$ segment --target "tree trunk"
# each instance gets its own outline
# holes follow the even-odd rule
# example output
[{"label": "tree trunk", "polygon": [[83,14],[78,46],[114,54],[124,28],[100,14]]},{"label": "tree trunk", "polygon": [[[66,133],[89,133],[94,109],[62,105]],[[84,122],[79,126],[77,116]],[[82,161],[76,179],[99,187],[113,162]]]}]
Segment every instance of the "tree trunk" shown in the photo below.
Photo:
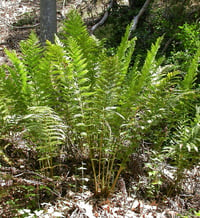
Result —
[{"label": "tree trunk", "polygon": [[53,44],[55,36],[55,35],[57,31],[57,25],[56,6],[56,0],[40,0],[40,39],[42,44],[45,44],[46,40],[48,40],[52,42]]}]

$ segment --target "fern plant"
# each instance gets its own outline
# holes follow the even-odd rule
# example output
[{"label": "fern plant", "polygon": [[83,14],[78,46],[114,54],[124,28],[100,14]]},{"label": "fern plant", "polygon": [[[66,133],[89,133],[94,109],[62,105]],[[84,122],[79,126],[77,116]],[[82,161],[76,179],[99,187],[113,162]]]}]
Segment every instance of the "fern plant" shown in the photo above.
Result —
[{"label": "fern plant", "polygon": [[[163,150],[163,153],[167,153],[167,156],[173,160],[176,165],[177,168],[175,176],[175,182],[176,186],[178,186],[185,175],[184,173],[185,169],[188,169],[199,162],[200,136],[200,108],[196,106],[196,114],[194,118],[195,119],[191,121],[185,120],[180,122],[177,126],[176,132],[173,137],[170,146],[165,146]],[[169,195],[171,195],[173,191],[173,187],[171,187],[171,188],[168,192]]]},{"label": "fern plant", "polygon": [[[166,143],[171,143],[171,133],[174,133],[174,128],[184,116],[190,116],[189,109],[186,105],[192,95],[192,103],[197,102],[198,96],[197,92],[193,90],[199,53],[197,53],[186,75],[170,66],[161,66],[162,59],[157,60],[156,56],[163,37],[158,38],[156,42],[147,53],[146,59],[140,69],[137,58],[136,63],[132,68],[130,65],[135,46],[136,38],[128,39],[130,26],[128,26],[122,41],[115,54],[110,56],[102,44],[94,37],[89,35],[78,13],[73,11],[68,15],[69,19],[65,22],[61,38],[56,38],[55,45],[48,42],[45,48],[41,48],[34,33],[32,33],[27,41],[21,42],[21,55],[11,51],[6,51],[13,64],[9,66],[5,65],[0,68],[1,81],[0,88],[0,95],[4,99],[6,111],[1,106],[1,111],[11,115],[15,114],[21,117],[26,131],[24,136],[32,140],[38,150],[40,155],[39,159],[42,169],[50,168],[52,173],[54,157],[59,155],[60,145],[64,143],[67,147],[77,145],[83,156],[90,157],[93,174],[95,190],[96,194],[108,195],[113,191],[120,174],[125,167],[130,155],[142,144],[147,144],[157,150],[161,150]],[[184,106],[184,115],[181,110]]]},{"label": "fern plant", "polygon": [[[104,51],[99,51],[98,59],[96,59],[96,55],[90,56],[94,62],[95,69],[91,69],[91,65],[87,65],[87,58],[84,54],[84,45],[79,40],[80,35],[75,35],[72,40],[67,33],[67,38],[63,40],[65,48],[69,55],[73,66],[73,75],[72,77],[75,81],[71,83],[76,85],[75,89],[75,93],[73,105],[74,121],[73,128],[78,135],[79,140],[79,144],[89,147],[89,155],[91,160],[94,177],[95,189],[96,193],[107,194],[114,190],[114,187],[119,176],[124,167],[130,153],[135,150],[132,148],[139,146],[139,140],[134,140],[130,141],[129,146],[125,147],[125,141],[130,140],[129,134],[132,126],[130,120],[133,115],[130,112],[136,103],[135,99],[139,96],[143,88],[147,85],[148,79],[145,80],[149,74],[150,70],[156,68],[155,56],[160,45],[161,37],[149,52],[143,68],[138,77],[132,76],[135,80],[131,82],[132,87],[127,86],[127,76],[129,67],[135,44],[135,38],[129,40],[128,38],[130,27],[128,27],[122,42],[117,51],[116,55],[111,56],[107,56]],[[71,27],[78,26],[72,19],[69,26],[68,22],[65,26],[66,33],[72,32]],[[121,162],[119,169],[114,165],[118,158]],[[96,73],[94,77],[90,77],[92,71]],[[79,15],[72,13],[71,17]],[[123,151],[123,156],[117,154]],[[92,37],[88,37],[88,43]],[[73,50],[69,48],[73,45]],[[69,30],[66,28],[70,26]]]}]

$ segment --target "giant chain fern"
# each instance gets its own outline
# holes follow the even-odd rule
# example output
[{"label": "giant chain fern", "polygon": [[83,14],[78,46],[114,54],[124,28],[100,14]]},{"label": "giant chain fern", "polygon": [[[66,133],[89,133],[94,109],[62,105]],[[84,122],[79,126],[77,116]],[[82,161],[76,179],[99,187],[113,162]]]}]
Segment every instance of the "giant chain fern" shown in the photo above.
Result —
[{"label": "giant chain fern", "polygon": [[[57,37],[54,45],[47,41],[45,48],[41,48],[34,33],[32,33],[27,41],[21,42],[21,55],[11,51],[6,52],[12,62],[12,66],[4,66],[0,68],[1,79],[0,94],[8,106],[4,105],[0,109],[7,114],[21,114],[29,136],[34,139],[36,146],[40,152],[40,160],[43,164],[42,168],[53,167],[52,159],[59,154],[59,146],[63,143],[67,143],[65,137],[70,138],[71,145],[77,144],[84,155],[89,156],[92,166],[96,193],[108,194],[112,191],[121,172],[124,168],[130,154],[144,141],[157,146],[160,150],[164,143],[168,142],[170,130],[177,124],[176,119],[181,119],[190,112],[186,108],[182,116],[181,108],[187,98],[192,95],[195,101],[197,97],[196,92],[192,91],[193,86],[196,76],[196,71],[199,54],[198,51],[185,77],[181,80],[181,73],[175,70],[170,66],[160,67],[161,63],[155,59],[162,40],[161,36],[147,53],[143,66],[139,67],[137,57],[134,67],[130,67],[135,45],[136,38],[128,39],[130,28],[129,25],[115,55],[109,56],[103,46],[94,36],[90,36],[79,15],[73,11],[65,22],[61,39]],[[64,123],[68,124],[67,132]],[[121,165],[116,165],[116,159]]]}]

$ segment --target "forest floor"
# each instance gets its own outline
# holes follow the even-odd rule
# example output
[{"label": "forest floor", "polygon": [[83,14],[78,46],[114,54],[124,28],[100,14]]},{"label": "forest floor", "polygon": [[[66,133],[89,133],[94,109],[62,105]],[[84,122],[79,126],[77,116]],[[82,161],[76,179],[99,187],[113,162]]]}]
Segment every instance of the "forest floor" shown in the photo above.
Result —
[{"label": "forest floor", "polygon": [[128,169],[124,171],[118,182],[115,192],[109,197],[103,197],[95,196],[93,190],[93,181],[91,173],[92,171],[89,160],[85,159],[80,162],[80,158],[74,156],[72,160],[67,158],[65,160],[57,159],[57,165],[54,169],[54,177],[49,177],[48,171],[41,173],[37,158],[37,152],[32,148],[28,147],[20,137],[8,138],[10,139],[0,141],[4,148],[4,153],[0,159],[0,217],[4,218],[21,217],[62,217],[79,218],[86,217],[91,218],[95,217],[110,218],[132,218],[137,217],[146,218],[195,217],[199,217],[200,203],[200,167],[196,166],[189,170],[185,170],[183,179],[176,186],[175,182],[176,168],[164,163],[160,163],[155,170],[161,177],[163,182],[159,185],[154,185],[147,173],[148,169],[145,165],[148,154],[142,153],[133,157],[130,161]]},{"label": "forest floor", "polygon": [[[20,139],[12,136],[8,141],[2,140],[0,142],[0,217],[4,218],[21,217],[69,217],[73,218],[86,217],[118,218],[122,217],[129,218],[140,217],[144,218],[157,217],[163,218],[168,217],[200,217],[200,214],[194,213],[200,211],[200,166],[196,166],[189,170],[185,170],[184,178],[179,185],[179,190],[174,189],[169,198],[166,194],[173,185],[176,169],[166,164],[161,164],[156,170],[159,172],[166,184],[162,184],[163,193],[153,185],[154,189],[150,194],[150,182],[144,170],[145,162],[145,158],[130,161],[129,170],[125,171],[121,178],[114,194],[108,198],[97,198],[92,194],[93,182],[90,174],[90,170],[86,170],[84,176],[79,170],[81,167],[81,161],[68,161],[61,164],[65,167],[59,167],[53,178],[40,173],[38,165],[35,151],[24,145]],[[4,49],[18,49],[20,40],[26,39],[33,28],[39,33],[39,0],[0,0],[0,65],[6,61]],[[77,1],[59,1],[58,8],[58,19],[61,20],[70,8],[84,8],[86,13],[91,15],[92,11],[84,2],[81,6]],[[135,172],[140,169],[139,177],[135,177]],[[6,155],[4,157],[2,149]]]}]

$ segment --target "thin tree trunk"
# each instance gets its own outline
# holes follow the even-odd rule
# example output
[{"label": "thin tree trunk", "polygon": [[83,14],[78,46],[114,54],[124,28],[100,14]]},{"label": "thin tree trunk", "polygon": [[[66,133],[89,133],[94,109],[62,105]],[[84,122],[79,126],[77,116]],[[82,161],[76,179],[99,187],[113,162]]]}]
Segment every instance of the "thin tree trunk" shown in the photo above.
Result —
[{"label": "thin tree trunk", "polygon": [[56,6],[56,0],[40,0],[40,39],[42,44],[44,44],[46,41],[47,40],[51,41],[53,44],[55,36],[55,35],[57,31],[57,25]]}]

